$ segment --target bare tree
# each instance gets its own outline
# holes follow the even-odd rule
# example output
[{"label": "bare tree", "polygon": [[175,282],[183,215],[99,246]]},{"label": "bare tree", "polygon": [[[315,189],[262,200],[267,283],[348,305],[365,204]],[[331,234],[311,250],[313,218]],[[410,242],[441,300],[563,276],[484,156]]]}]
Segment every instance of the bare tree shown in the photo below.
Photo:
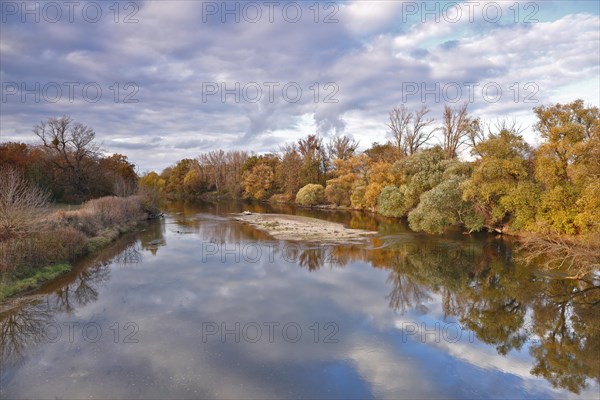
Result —
[{"label": "bare tree", "polygon": [[53,157],[49,158],[52,165],[65,173],[69,178],[77,196],[82,200],[84,196],[84,190],[85,160],[97,157],[101,146],[95,143],[95,133],[93,129],[82,124],[75,122],[68,116],[63,116],[59,118],[50,118],[46,121],[34,127],[33,131],[42,141],[43,146]]},{"label": "bare tree", "polygon": [[242,175],[241,171],[244,164],[249,157],[248,152],[242,151],[228,151],[225,155],[225,160],[226,166],[225,177],[223,185],[229,193],[237,197],[243,189],[242,186]]},{"label": "bare tree", "polygon": [[407,151],[408,155],[413,155],[424,145],[430,141],[436,129],[431,129],[430,127],[434,122],[434,118],[427,118],[427,114],[431,111],[424,105],[413,115],[412,124],[405,133],[404,144]]},{"label": "bare tree", "polygon": [[47,208],[49,196],[47,192],[39,188],[27,181],[22,172],[12,167],[2,167],[0,170],[0,240],[31,231],[40,221]]},{"label": "bare tree", "polygon": [[226,164],[226,159],[224,150],[219,149],[219,150],[210,151],[210,152],[202,156],[202,162],[207,164],[217,192],[221,190],[222,186],[222,182],[224,178],[224,168]]},{"label": "bare tree", "polygon": [[392,131],[396,144],[402,155],[413,155],[424,145],[432,139],[435,130],[430,127],[434,122],[434,118],[427,118],[427,114],[431,111],[426,106],[422,106],[419,110],[414,113],[408,111],[403,104],[399,107],[395,107],[390,113],[390,122],[388,126]]},{"label": "bare tree", "polygon": [[400,107],[394,107],[389,115],[390,121],[387,125],[391,130],[395,141],[398,148],[401,154],[406,155],[407,151],[404,141],[405,136],[406,137],[410,122],[413,118],[413,114],[403,105],[400,105]]},{"label": "bare tree", "polygon": [[443,148],[446,159],[451,159],[456,157],[460,149],[471,140],[472,131],[478,127],[478,120],[470,118],[467,111],[468,103],[465,102],[461,107],[454,108],[449,105],[445,105],[443,115],[443,124],[442,128],[443,136]]},{"label": "bare tree", "polygon": [[330,160],[340,159],[345,160],[349,158],[354,155],[358,147],[359,142],[353,139],[346,136],[337,136],[332,138],[328,141],[327,148],[328,154]]}]

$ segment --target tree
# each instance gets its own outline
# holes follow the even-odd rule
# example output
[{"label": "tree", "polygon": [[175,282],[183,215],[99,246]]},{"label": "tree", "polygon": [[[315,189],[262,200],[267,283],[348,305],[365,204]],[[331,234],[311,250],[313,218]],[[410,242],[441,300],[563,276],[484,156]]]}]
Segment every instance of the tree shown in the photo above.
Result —
[{"label": "tree", "polygon": [[417,206],[421,194],[431,189],[440,183],[443,179],[444,172],[448,164],[444,160],[444,151],[438,146],[419,152],[396,162],[389,171],[391,177],[390,182],[399,187],[403,193],[404,203],[404,213],[408,213],[413,208]]},{"label": "tree", "polygon": [[593,209],[589,210],[581,209],[592,204],[578,200],[585,194],[585,198],[599,195],[595,190],[600,170],[600,113],[597,107],[585,107],[582,100],[577,100],[571,103],[536,107],[534,110],[538,120],[536,127],[545,141],[535,150],[534,157],[535,177],[543,186],[544,190],[541,196],[537,217],[537,230],[549,233],[574,234],[599,230],[597,212]]},{"label": "tree", "polygon": [[[553,106],[544,106],[536,107],[534,111],[538,119],[536,128],[545,141],[539,147],[536,151],[535,165],[536,169],[536,178],[547,186],[558,184],[573,180],[578,164],[586,159],[586,153],[594,150],[598,143],[598,136],[600,136],[600,113],[597,107],[585,107],[581,99],[568,104],[557,104]],[[597,158],[590,166],[598,172],[600,162]],[[596,146],[586,146],[592,143]]]},{"label": "tree", "polygon": [[475,162],[475,166],[472,176],[464,183],[464,199],[472,202],[477,212],[484,220],[487,228],[502,231],[503,226],[508,220],[509,213],[506,207],[507,202],[504,198],[510,195],[519,182],[526,180],[529,175],[527,162],[530,152],[530,147],[521,136],[513,131],[503,130],[496,134],[492,134],[485,140],[477,144],[472,153],[479,154],[481,158]]},{"label": "tree", "polygon": [[382,190],[379,196],[378,201],[378,212],[384,216],[393,217],[401,217],[405,215],[404,200],[404,194],[401,189],[395,186],[385,186]]},{"label": "tree", "polygon": [[397,147],[388,141],[384,144],[380,144],[377,142],[372,143],[371,147],[363,152],[370,157],[373,162],[382,162],[393,163],[401,157],[401,154]]},{"label": "tree", "polygon": [[228,193],[233,197],[238,197],[243,192],[243,185],[242,168],[249,156],[248,152],[242,151],[228,151],[225,155],[225,162],[226,166],[225,177],[223,186]]},{"label": "tree", "polygon": [[391,130],[399,152],[403,155],[407,154],[405,145],[404,140],[407,130],[408,131],[410,122],[413,118],[413,114],[406,109],[404,105],[399,106],[401,107],[394,107],[389,116],[389,121],[388,126]]},{"label": "tree", "polygon": [[92,165],[86,161],[97,158],[100,147],[95,141],[95,133],[93,129],[82,124],[74,121],[68,116],[63,116],[59,118],[50,118],[33,128],[33,132],[41,139],[43,147],[47,150],[51,165],[64,173],[70,183],[75,194],[80,201],[84,199],[89,192],[86,179],[90,172]]},{"label": "tree", "polygon": [[330,139],[327,145],[327,149],[330,162],[334,162],[336,159],[345,160],[353,156],[354,156],[359,144],[357,141],[346,136],[337,136]]},{"label": "tree", "polygon": [[351,196],[354,185],[364,173],[366,160],[366,156],[363,155],[359,156],[353,156],[346,159],[337,158],[334,162],[334,178],[327,181],[327,185],[325,189],[325,194],[327,201],[333,204],[339,205],[347,207],[351,205]]},{"label": "tree", "polygon": [[138,176],[136,172],[136,166],[128,160],[127,156],[120,154],[114,154],[108,157],[102,158],[99,161],[99,165],[112,187],[112,194],[123,197],[131,195],[135,193],[137,186]]},{"label": "tree", "polygon": [[409,225],[413,230],[439,234],[443,233],[448,227],[459,224],[466,226],[471,231],[476,231],[482,228],[482,220],[474,213],[472,205],[463,200],[463,195],[461,185],[465,177],[455,175],[444,181],[431,190],[428,191],[421,196],[418,206],[408,214]]},{"label": "tree", "polygon": [[279,168],[280,162],[279,157],[274,154],[266,154],[258,156],[252,156],[247,159],[242,168],[243,174],[244,196],[250,198],[261,200],[265,199],[275,191],[275,172]]},{"label": "tree", "polygon": [[400,153],[404,155],[413,155],[424,145],[432,139],[435,129],[428,128],[433,124],[434,119],[426,117],[430,110],[425,106],[414,113],[408,111],[403,104],[399,107],[395,107],[390,113],[390,121],[388,125],[392,131],[397,146]]},{"label": "tree", "polygon": [[185,186],[185,179],[191,169],[199,168],[197,160],[191,159],[183,159],[178,161],[176,165],[169,170],[167,176],[163,177],[166,182],[165,188],[164,190],[168,197],[175,198],[180,198],[185,197],[186,193]]},{"label": "tree", "polygon": [[265,163],[261,163],[254,166],[251,171],[245,174],[243,182],[246,196],[258,200],[264,200],[268,198],[271,193],[271,191],[274,181],[274,172],[272,167]]},{"label": "tree", "polygon": [[470,117],[467,110],[469,104],[465,102],[461,107],[454,108],[449,105],[445,105],[443,115],[442,125],[443,141],[443,148],[446,159],[451,159],[457,157],[459,151],[464,145],[468,143],[474,130],[478,129],[479,121]]},{"label": "tree", "polygon": [[314,183],[323,184],[325,183],[325,177],[328,167],[328,162],[326,154],[326,149],[322,142],[322,139],[316,135],[309,135],[305,138],[298,139],[298,151],[302,157],[303,163],[301,170],[302,180],[304,184]]},{"label": "tree", "polygon": [[289,144],[291,145],[286,145],[281,148],[281,161],[277,167],[275,173],[275,179],[279,188],[287,195],[295,195],[302,186],[301,168],[303,163],[302,158],[295,144]]}]

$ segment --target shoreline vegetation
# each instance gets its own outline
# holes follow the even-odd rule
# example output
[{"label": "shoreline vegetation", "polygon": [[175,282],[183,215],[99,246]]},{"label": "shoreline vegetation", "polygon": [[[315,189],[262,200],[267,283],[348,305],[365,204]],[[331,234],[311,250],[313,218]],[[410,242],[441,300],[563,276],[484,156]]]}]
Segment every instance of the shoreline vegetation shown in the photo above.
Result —
[{"label": "shoreline vegetation", "polygon": [[119,197],[112,196],[89,200],[75,210],[49,212],[45,207],[39,210],[35,220],[35,229],[0,241],[0,303],[14,296],[25,294],[39,288],[45,283],[71,270],[71,262],[84,255],[91,254],[110,245],[122,234],[133,231],[149,217],[149,213],[144,209],[142,200],[139,196]]}]

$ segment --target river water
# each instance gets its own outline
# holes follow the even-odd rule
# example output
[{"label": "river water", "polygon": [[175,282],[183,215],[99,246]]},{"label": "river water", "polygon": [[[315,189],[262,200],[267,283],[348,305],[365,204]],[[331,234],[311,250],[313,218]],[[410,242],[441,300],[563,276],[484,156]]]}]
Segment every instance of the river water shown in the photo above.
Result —
[{"label": "river water", "polygon": [[[222,204],[170,204],[165,219],[150,223],[143,231],[125,236],[109,248],[78,263],[72,272],[42,288],[17,307],[0,313],[0,398],[189,398],[242,399],[301,398],[470,398],[600,398],[600,281],[566,279],[526,267],[514,260],[515,246],[508,239],[485,234],[433,236],[411,232],[402,222],[362,213],[306,210],[231,202]],[[336,246],[279,241],[229,218],[230,213],[244,211],[292,213],[341,222],[351,227],[379,231],[365,243]]]}]

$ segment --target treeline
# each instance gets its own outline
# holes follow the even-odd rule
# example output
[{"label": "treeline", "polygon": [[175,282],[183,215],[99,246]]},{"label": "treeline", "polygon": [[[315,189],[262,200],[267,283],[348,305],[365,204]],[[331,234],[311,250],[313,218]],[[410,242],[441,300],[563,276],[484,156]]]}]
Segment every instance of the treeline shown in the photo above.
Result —
[{"label": "treeline", "polygon": [[[542,142],[534,149],[524,140],[518,124],[501,122],[491,127],[468,113],[466,104],[458,107],[446,106],[440,123],[429,117],[427,106],[413,112],[402,106],[392,109],[388,125],[395,139],[383,144],[375,143],[363,153],[357,152],[358,143],[347,137],[336,137],[326,140],[314,134],[282,146],[279,152],[254,156],[246,152],[216,150],[192,159],[185,159],[159,173],[151,172],[139,179],[141,186],[172,199],[197,198],[208,194],[227,197],[277,201],[295,201],[302,205],[330,205],[377,212],[389,217],[407,217],[412,230],[440,233],[453,226],[461,226],[469,232],[485,230],[504,232],[508,230],[542,234],[575,235],[597,233],[600,229],[600,114],[597,107],[588,107],[580,99],[571,103],[535,107],[534,111],[537,121],[535,128]],[[474,157],[475,161],[463,161],[457,156],[468,149]],[[441,143],[434,145],[434,138]]]},{"label": "treeline", "polygon": [[38,144],[29,144],[12,142],[0,143],[0,168],[5,169],[11,168],[20,171],[30,183],[47,191],[54,202],[80,203],[89,199],[112,195],[127,196],[134,194],[137,189],[138,177],[135,165],[128,161],[127,156],[119,154],[104,157],[101,153],[101,147],[96,141],[94,129],[74,121],[67,116],[51,118],[33,127],[33,133],[38,137]]}]

